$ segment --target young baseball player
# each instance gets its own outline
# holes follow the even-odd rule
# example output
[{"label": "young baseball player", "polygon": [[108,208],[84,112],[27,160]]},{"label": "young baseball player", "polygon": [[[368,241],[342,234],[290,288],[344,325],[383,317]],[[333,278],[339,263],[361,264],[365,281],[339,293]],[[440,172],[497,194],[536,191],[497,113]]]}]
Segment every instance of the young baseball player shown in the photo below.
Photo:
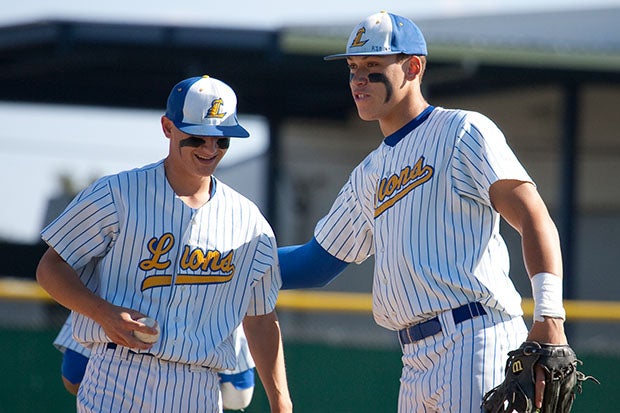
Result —
[{"label": "young baseball player", "polygon": [[[250,135],[238,122],[236,114],[236,95],[228,85],[212,77],[205,76],[186,79],[172,87],[160,125],[170,145],[167,157],[156,163],[100,179],[78,195],[61,215],[42,231],[42,238],[49,246],[37,268],[37,281],[59,303],[73,311],[73,336],[92,351],[77,396],[78,411],[121,411],[126,412],[167,411],[222,412],[218,371],[235,368],[234,330],[243,323],[249,346],[273,412],[291,412],[292,407],[286,379],[279,323],[274,309],[281,283],[274,233],[254,204],[212,175],[228,148],[231,137],[244,138]],[[151,326],[138,320],[147,316],[157,321]]]},{"label": "young baseball player", "polygon": [[[398,412],[480,412],[483,395],[503,380],[508,351],[516,348],[526,339],[543,343],[563,344],[567,342],[563,327],[562,280],[561,255],[557,230],[532,180],[508,146],[502,132],[487,117],[471,111],[446,109],[429,104],[420,92],[426,65],[427,47],[421,31],[410,19],[384,12],[371,15],[356,26],[349,37],[345,53],[327,56],[325,60],[346,59],[352,96],[361,120],[378,121],[384,140],[351,173],[328,214],[316,225],[313,239],[305,245],[280,248],[280,262],[285,288],[294,288],[325,285],[350,262],[360,263],[374,254],[373,315],[378,324],[397,333],[404,351]],[[523,259],[530,277],[535,301],[534,322],[529,334],[523,319],[520,298],[508,275],[509,263],[507,250],[498,229],[502,217],[522,235]],[[541,404],[543,384],[538,368],[536,406]]]},{"label": "young baseball player", "polygon": [[[227,410],[243,410],[250,404],[253,395],[254,385],[254,363],[249,350],[243,329],[240,325],[234,333],[235,350],[237,359],[234,370],[226,370],[218,373],[220,381],[220,390],[222,397],[223,408]],[[68,316],[53,343],[56,348],[63,354],[61,369],[61,378],[65,387],[69,393],[76,395],[84,375],[87,363],[90,356],[90,350],[75,341],[72,336],[71,314]]]}]

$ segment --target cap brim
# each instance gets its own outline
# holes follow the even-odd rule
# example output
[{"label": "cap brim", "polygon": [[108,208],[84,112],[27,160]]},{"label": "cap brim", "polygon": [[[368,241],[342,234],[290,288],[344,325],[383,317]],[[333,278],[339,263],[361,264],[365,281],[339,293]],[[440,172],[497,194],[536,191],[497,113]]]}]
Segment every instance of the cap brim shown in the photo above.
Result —
[{"label": "cap brim", "polygon": [[326,61],[342,59],[346,59],[347,57],[360,56],[381,56],[394,55],[403,53],[399,51],[397,52],[376,52],[354,53],[346,53],[329,55],[322,58]]},{"label": "cap brim", "polygon": [[174,125],[181,131],[190,135],[199,136],[226,137],[246,138],[250,136],[249,132],[240,125],[232,126],[210,125],[200,125],[180,123],[176,124]]}]

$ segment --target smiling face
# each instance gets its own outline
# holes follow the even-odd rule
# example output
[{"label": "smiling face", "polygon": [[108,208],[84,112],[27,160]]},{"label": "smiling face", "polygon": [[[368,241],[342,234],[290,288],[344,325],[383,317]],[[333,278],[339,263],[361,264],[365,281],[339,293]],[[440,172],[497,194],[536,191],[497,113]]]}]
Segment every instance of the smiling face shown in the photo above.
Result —
[{"label": "smiling face", "polygon": [[162,128],[166,137],[170,140],[170,144],[169,153],[167,159],[168,165],[176,171],[188,177],[203,178],[210,177],[214,172],[217,166],[226,153],[229,142],[229,138],[202,136],[196,136],[187,134],[178,129],[165,115],[162,119]]}]

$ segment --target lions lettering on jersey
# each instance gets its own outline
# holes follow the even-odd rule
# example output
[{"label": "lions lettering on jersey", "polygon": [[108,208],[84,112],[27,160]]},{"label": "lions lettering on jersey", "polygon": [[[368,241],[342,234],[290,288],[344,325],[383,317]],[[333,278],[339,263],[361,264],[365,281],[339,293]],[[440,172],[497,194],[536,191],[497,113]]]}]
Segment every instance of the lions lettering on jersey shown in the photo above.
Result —
[{"label": "lions lettering on jersey", "polygon": [[382,178],[379,183],[377,190],[375,204],[375,219],[414,189],[428,181],[432,178],[435,169],[429,165],[424,165],[425,158],[421,157],[413,166],[405,166],[398,174],[394,174],[387,178]]},{"label": "lions lettering on jersey", "polygon": [[[201,248],[185,245],[179,264],[180,271],[174,279],[174,284],[207,284],[229,282],[232,278],[236,269],[233,263],[233,250],[225,254],[216,250],[202,250]],[[167,233],[158,238],[154,237],[148,242],[147,248],[150,253],[150,257],[141,261],[139,266],[143,271],[158,270],[165,270],[171,267],[171,260],[163,258],[174,246],[175,241],[173,234]],[[141,287],[142,291],[150,288],[170,285],[173,281],[173,274],[160,274],[148,276],[144,279]],[[181,271],[201,271],[201,274],[185,273]]]}]

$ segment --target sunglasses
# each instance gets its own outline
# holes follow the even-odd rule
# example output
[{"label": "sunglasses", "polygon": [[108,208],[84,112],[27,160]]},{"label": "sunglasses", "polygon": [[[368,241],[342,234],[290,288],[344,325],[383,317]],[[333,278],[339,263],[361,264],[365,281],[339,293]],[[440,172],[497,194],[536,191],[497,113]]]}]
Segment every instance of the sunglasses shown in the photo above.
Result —
[{"label": "sunglasses", "polygon": [[[180,147],[188,146],[193,147],[198,147],[204,144],[204,138],[197,137],[191,136],[180,141]],[[230,137],[225,137],[223,138],[218,138],[216,142],[218,148],[223,149],[228,149],[230,145]]]}]

